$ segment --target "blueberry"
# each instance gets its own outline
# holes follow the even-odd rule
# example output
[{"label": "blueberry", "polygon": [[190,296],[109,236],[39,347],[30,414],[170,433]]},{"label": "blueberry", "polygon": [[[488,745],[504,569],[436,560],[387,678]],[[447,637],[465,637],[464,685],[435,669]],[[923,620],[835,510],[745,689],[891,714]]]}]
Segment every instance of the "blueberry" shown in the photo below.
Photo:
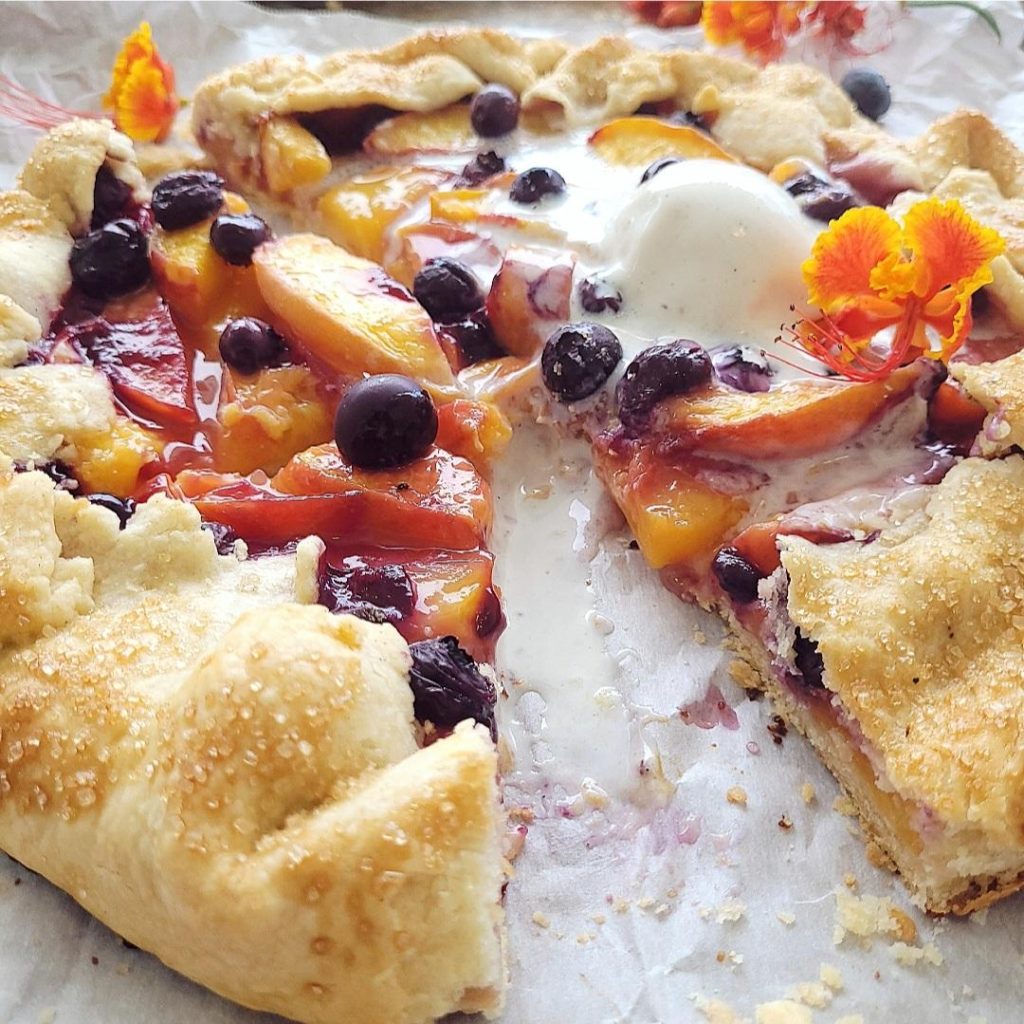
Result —
[{"label": "blueberry", "polygon": [[62,461],[58,460],[43,462],[38,462],[22,460],[15,460],[13,464],[15,472],[25,472],[31,470],[43,473],[52,481],[56,489],[71,491],[77,490],[79,485],[69,466]]},{"label": "blueberry", "polygon": [[622,347],[616,335],[606,327],[596,323],[578,322],[559,327],[548,339],[543,350],[541,363],[542,375],[545,385],[562,402],[570,403],[589,397],[603,386],[622,358]]},{"label": "blueberry", "polygon": [[110,222],[76,240],[72,246],[69,263],[73,281],[88,296],[105,300],[120,296],[139,288],[149,279],[150,273],[147,238],[141,227],[134,220],[120,219]]},{"label": "blueberry", "polygon": [[506,167],[505,160],[493,151],[485,151],[477,154],[463,167],[460,177],[463,183],[472,187],[480,184],[489,178],[504,171]]},{"label": "blueberry", "polygon": [[448,257],[437,257],[427,261],[414,278],[413,294],[436,322],[443,323],[455,321],[480,308],[484,300],[480,285],[472,271],[463,263]]},{"label": "blueberry", "polygon": [[712,565],[713,571],[723,590],[733,599],[742,603],[749,603],[757,598],[759,581],[762,577],[756,567],[732,547],[723,547],[717,552]]},{"label": "blueberry", "polygon": [[201,525],[202,529],[210,533],[213,537],[217,552],[222,555],[232,554],[238,536],[232,528],[225,524],[214,521],[204,521]]},{"label": "blueberry", "polygon": [[271,237],[270,228],[262,218],[250,213],[244,214],[222,214],[213,221],[210,230],[210,241],[213,248],[227,263],[236,266],[250,266],[256,248]]},{"label": "blueberry", "polygon": [[414,583],[401,565],[367,566],[358,556],[345,560],[346,564],[338,567],[327,565],[320,583],[319,602],[335,613],[350,614],[368,621],[395,625],[413,613],[416,601]]},{"label": "blueberry", "polygon": [[362,379],[347,389],[338,406],[335,419],[335,437],[339,450],[352,465],[368,469],[390,468],[405,464],[425,454],[435,439],[438,427],[437,413],[430,395],[413,379],[397,374],[381,374]]},{"label": "blueberry", "polygon": [[826,223],[837,218],[850,209],[859,205],[857,197],[848,187],[839,183],[826,181],[808,171],[784,183],[784,187],[794,198],[804,214],[812,218]]},{"label": "blueberry", "polygon": [[132,189],[127,183],[116,177],[107,165],[103,164],[97,173],[93,193],[93,210],[91,222],[91,228],[95,229],[123,215],[132,197]]},{"label": "blueberry", "polygon": [[138,506],[133,498],[122,498],[106,493],[96,493],[88,495],[88,502],[113,512],[119,520],[120,529],[124,529]]},{"label": "blueberry", "polygon": [[557,171],[546,167],[534,167],[520,173],[512,183],[509,194],[511,200],[524,205],[531,205],[537,203],[546,196],[564,193],[567,187],[565,180]]},{"label": "blueberry", "polygon": [[863,115],[876,121],[887,112],[891,103],[891,92],[888,83],[880,73],[868,68],[857,68],[846,73],[841,81],[841,86]]},{"label": "blueberry", "polygon": [[508,88],[499,84],[489,84],[481,89],[474,97],[470,106],[470,121],[475,132],[482,137],[494,137],[506,134],[514,130],[518,124],[520,106],[518,97]]},{"label": "blueberry", "polygon": [[744,346],[733,345],[715,349],[710,352],[713,364],[720,380],[729,386],[745,392],[764,392],[769,390],[773,372],[763,351]]},{"label": "blueberry", "polygon": [[802,635],[798,628],[793,646],[794,650],[794,663],[804,682],[810,689],[824,689],[823,677],[824,664],[816,642]]},{"label": "blueberry", "polygon": [[645,426],[650,414],[657,403],[673,395],[681,394],[707,383],[711,379],[713,368],[711,359],[707,352],[695,342],[681,339],[658,343],[640,352],[628,366],[616,389],[619,417],[626,428],[635,431]]},{"label": "blueberry", "polygon": [[264,321],[251,317],[243,317],[228,322],[222,331],[219,341],[219,351],[222,359],[231,368],[243,374],[252,374],[277,362],[285,351],[284,340],[276,330]]},{"label": "blueberry", "polygon": [[680,162],[679,158],[671,157],[663,157],[650,164],[643,173],[640,180],[641,184],[645,183],[669,166]]},{"label": "blueberry", "polygon": [[497,696],[494,686],[480,671],[476,663],[452,635],[441,638],[419,641],[408,645],[412,660],[410,684],[414,697],[414,714],[418,720],[431,722],[436,726],[449,730],[465,719],[472,719],[489,727],[493,738],[496,734],[494,711]]},{"label": "blueberry", "polygon": [[622,296],[620,292],[608,283],[598,278],[590,277],[582,280],[579,286],[578,292],[582,308],[589,313],[600,313],[609,311],[617,313],[622,309]]},{"label": "blueberry", "polygon": [[215,214],[222,206],[224,199],[224,181],[211,171],[182,171],[170,174],[161,179],[153,189],[151,205],[155,220],[164,229],[177,230],[197,223]]},{"label": "blueberry", "polygon": [[442,329],[455,344],[462,356],[466,366],[490,359],[498,358],[506,354],[500,347],[494,337],[490,322],[483,311],[477,311],[466,318],[445,324]]},{"label": "blueberry", "polygon": [[686,111],[678,111],[670,115],[667,119],[669,123],[679,126],[690,127],[706,133],[709,131],[709,124],[705,115],[695,113],[688,110]]}]

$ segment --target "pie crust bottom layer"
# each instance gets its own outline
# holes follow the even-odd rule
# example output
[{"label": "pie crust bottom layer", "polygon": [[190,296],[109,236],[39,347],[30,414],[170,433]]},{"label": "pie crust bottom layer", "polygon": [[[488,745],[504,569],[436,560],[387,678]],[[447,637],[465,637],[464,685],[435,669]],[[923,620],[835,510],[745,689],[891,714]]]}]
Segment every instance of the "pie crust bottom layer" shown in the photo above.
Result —
[{"label": "pie crust bottom layer", "polygon": [[746,629],[731,610],[721,606],[717,609],[731,630],[730,646],[740,657],[730,666],[734,679],[746,689],[764,692],[783,719],[807,738],[852,803],[868,843],[869,859],[876,865],[900,873],[915,903],[930,913],[966,915],[989,906],[1024,888],[1024,863],[997,872],[966,875],[955,872],[951,865],[978,849],[962,833],[953,837],[938,829],[925,840],[912,823],[922,812],[914,802],[879,787],[874,767],[849,729],[843,726],[827,701],[815,694],[805,698],[781,680],[767,649]]}]

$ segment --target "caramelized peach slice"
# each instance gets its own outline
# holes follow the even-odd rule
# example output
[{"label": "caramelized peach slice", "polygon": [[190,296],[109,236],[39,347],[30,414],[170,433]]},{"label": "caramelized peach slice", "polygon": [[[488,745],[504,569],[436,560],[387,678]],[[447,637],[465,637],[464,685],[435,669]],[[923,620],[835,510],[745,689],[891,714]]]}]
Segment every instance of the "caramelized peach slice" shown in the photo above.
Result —
[{"label": "caramelized peach slice", "polygon": [[486,309],[496,338],[505,351],[524,358],[530,358],[540,351],[552,331],[569,316],[574,256],[543,255],[526,249],[512,247],[508,250],[486,300]]},{"label": "caramelized peach slice", "polygon": [[241,378],[234,382],[232,398],[220,407],[219,418],[222,428],[214,442],[216,464],[221,470],[246,474],[258,469],[270,473],[276,472],[297,452],[326,441],[331,437],[333,404],[312,372],[305,366],[270,367],[249,378]]},{"label": "caramelized peach slice", "polygon": [[616,119],[603,126],[591,135],[589,142],[598,154],[609,163],[628,166],[643,167],[656,160],[667,157],[715,159],[734,162],[735,158],[702,132],[686,125],[675,125],[653,117],[636,116]]},{"label": "caramelized peach slice", "polygon": [[704,460],[690,459],[662,461],[650,447],[626,449],[599,442],[595,449],[597,471],[624,515],[648,564],[659,569],[668,566],[686,566],[696,571],[707,562],[748,509],[748,504],[741,496],[716,490],[701,475],[701,469],[718,471],[714,464]]},{"label": "caramelized peach slice", "polygon": [[876,419],[887,408],[910,396],[920,373],[914,365],[900,369],[883,381],[862,383],[834,380],[794,380],[777,385],[766,392],[746,393],[715,382],[700,391],[665,401],[655,413],[654,432],[669,435],[703,451],[740,457],[791,458],[805,456],[846,442]]},{"label": "caramelized peach slice", "polygon": [[473,150],[477,143],[477,137],[471,125],[468,104],[456,104],[436,110],[424,112],[410,111],[381,122],[369,134],[362,145],[366,152],[375,156],[392,156],[418,152],[452,152]]},{"label": "caramelized peach slice", "polygon": [[411,209],[418,200],[452,180],[451,173],[435,168],[409,167],[400,168],[386,167],[353,177],[325,192],[318,202],[318,210],[324,230],[330,239],[358,256],[379,261],[384,255],[387,230],[397,218]]},{"label": "caramelized peach slice", "polygon": [[448,224],[430,222],[402,227],[396,233],[398,243],[391,256],[385,259],[383,264],[388,273],[405,286],[411,288],[416,274],[427,260],[441,256],[451,257],[472,267],[484,281],[492,279],[501,263],[501,253],[495,244],[473,232]]},{"label": "caramelized peach slice", "polygon": [[[491,518],[488,487],[469,461],[439,448],[434,448],[423,457],[396,469],[368,471],[349,466],[333,444],[324,444],[297,454],[270,482],[276,491],[296,495],[359,495],[367,519],[366,523],[351,521],[346,529],[355,531],[368,528],[381,544],[403,543],[410,546],[439,545],[458,550],[467,549],[481,544],[490,526]],[[348,533],[332,535],[346,537]]]},{"label": "caramelized peach slice", "polygon": [[259,247],[254,260],[258,284],[274,318],[290,341],[334,372],[354,376],[363,373],[395,372],[408,374],[430,388],[439,397],[450,394],[455,380],[427,314],[405,289],[386,275],[379,265],[353,255],[325,239],[307,233],[284,237]]},{"label": "caramelized peach slice", "polygon": [[272,117],[260,126],[260,158],[265,179],[271,192],[280,195],[299,187],[321,181],[331,170],[331,160],[323,144],[307,129],[290,117]]},{"label": "caramelized peach slice", "polygon": [[465,458],[477,465],[488,463],[505,449],[512,435],[511,424],[502,411],[493,403],[463,399],[457,399],[438,409],[438,431],[435,444],[448,451]]},{"label": "caramelized peach slice", "polygon": [[432,220],[453,223],[459,225],[472,223],[488,227],[495,227],[515,230],[518,234],[529,236],[540,241],[557,241],[565,238],[565,232],[544,220],[504,213],[493,212],[488,208],[498,188],[507,188],[515,175],[509,174],[494,180],[492,189],[465,188],[434,192],[430,198]]},{"label": "caramelized peach slice", "polygon": [[114,494],[119,497],[128,497],[136,490],[142,468],[160,457],[163,446],[157,437],[125,416],[118,416],[109,430],[80,435],[76,440],[75,473],[86,492]]},{"label": "caramelized peach slice", "polygon": [[[251,267],[231,266],[218,255],[210,244],[209,233],[213,217],[183,229],[168,232],[156,226],[151,237],[151,265],[159,290],[170,305],[176,317],[188,328],[208,333],[230,316],[248,315],[265,318],[267,312],[256,285],[255,273]],[[246,212],[249,208],[241,197],[228,192],[224,206],[231,213]],[[205,335],[200,342],[208,342],[212,339]]]}]

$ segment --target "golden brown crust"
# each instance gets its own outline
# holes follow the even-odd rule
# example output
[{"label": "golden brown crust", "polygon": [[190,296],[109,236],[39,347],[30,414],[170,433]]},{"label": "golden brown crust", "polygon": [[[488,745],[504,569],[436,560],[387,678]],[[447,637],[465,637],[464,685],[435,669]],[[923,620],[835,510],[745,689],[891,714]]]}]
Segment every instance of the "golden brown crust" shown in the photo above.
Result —
[{"label": "golden brown crust", "polygon": [[59,126],[46,133],[36,146],[18,178],[19,187],[41,199],[72,235],[79,235],[88,229],[94,205],[94,188],[97,173],[104,164],[115,176],[126,183],[141,199],[145,184],[137,164],[131,139],[116,130],[111,122],[104,120],[75,119]]},{"label": "golden brown crust", "polygon": [[[406,645],[392,628],[285,601],[298,583],[290,558],[244,563],[219,556],[190,505],[157,497],[144,504],[122,531],[112,513],[55,490],[41,473],[22,473],[0,479],[0,592],[23,611],[21,631],[0,637],[10,643],[0,658],[0,844],[12,855],[58,884],[118,932],[194,979],[239,1002],[313,1024],[343,1019],[414,1024],[463,1008],[497,1009],[503,984],[498,897],[501,883],[495,750],[485,732],[468,724],[424,751],[417,747]],[[0,608],[5,629],[14,616]]]},{"label": "golden brown crust", "polygon": [[978,441],[980,453],[992,456],[1003,454],[1015,446],[1024,447],[1024,352],[1019,352],[993,363],[971,364],[953,362],[949,371],[989,413]]},{"label": "golden brown crust", "polygon": [[[883,533],[874,543],[817,546],[796,537],[784,538],[782,560],[789,577],[788,612],[796,626],[819,645],[827,686],[853,721],[884,785],[917,810],[922,820],[906,823],[928,832],[927,821],[934,821],[946,865],[923,864],[932,878],[910,879],[921,888],[964,887],[971,879],[1016,876],[1024,859],[1024,744],[1024,503],[1024,459],[1015,456],[996,463],[972,458],[955,467],[934,491],[924,512]],[[924,864],[930,848],[927,840],[918,854]],[[907,855],[891,851],[906,871]]]}]

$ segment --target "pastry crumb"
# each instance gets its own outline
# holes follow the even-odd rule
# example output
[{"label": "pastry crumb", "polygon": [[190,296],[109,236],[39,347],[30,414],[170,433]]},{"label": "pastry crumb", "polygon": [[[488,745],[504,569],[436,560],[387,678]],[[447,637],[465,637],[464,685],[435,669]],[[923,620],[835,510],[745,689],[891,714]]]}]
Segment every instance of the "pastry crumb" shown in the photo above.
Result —
[{"label": "pastry crumb", "polygon": [[546,929],[550,927],[550,920],[546,915],[539,911],[535,911],[532,916],[532,922],[541,928]]},{"label": "pastry crumb", "polygon": [[748,798],[746,790],[739,786],[733,786],[728,789],[726,793],[726,798],[729,803],[739,806],[747,807]]},{"label": "pastry crumb", "polygon": [[755,1018],[756,1024],[812,1024],[812,1012],[810,1008],[792,1000],[786,999],[760,1004],[755,1007]]},{"label": "pastry crumb", "polygon": [[614,897],[611,902],[611,905],[614,912],[618,914],[623,914],[629,910],[631,903],[630,901],[621,897]]},{"label": "pastry crumb", "polygon": [[582,945],[586,945],[595,940],[598,937],[593,933],[586,932],[577,934],[576,939],[577,944]]},{"label": "pastry crumb", "polygon": [[893,871],[894,867],[891,859],[873,840],[869,840],[865,845],[865,852],[869,863],[873,866],[880,869]]},{"label": "pastry crumb", "polygon": [[692,997],[698,1010],[709,1024],[749,1024],[746,1020],[739,1017],[728,1004],[718,999],[711,999],[699,994]]},{"label": "pastry crumb", "polygon": [[840,794],[835,797],[832,804],[832,809],[843,816],[852,817],[856,815],[856,809],[852,800],[844,794]]},{"label": "pastry crumb", "polygon": [[746,912],[746,906],[742,901],[735,899],[725,901],[715,908],[715,915],[717,923],[731,923],[736,922],[743,918]]},{"label": "pastry crumb", "polygon": [[776,916],[779,921],[784,925],[788,927],[794,925],[796,921],[796,917],[793,913],[786,911],[778,912]]},{"label": "pastry crumb", "polygon": [[852,891],[856,890],[858,883],[856,876],[849,872],[846,872],[843,877],[843,884]]},{"label": "pastry crumb", "polygon": [[778,827],[783,830],[787,831],[793,828],[793,823],[787,814],[783,814],[778,821]]},{"label": "pastry crumb", "polygon": [[840,946],[848,934],[861,938],[866,946],[870,947],[872,938],[879,936],[889,936],[907,944],[916,938],[917,930],[913,919],[888,899],[867,895],[857,897],[841,889],[836,891],[836,918],[833,936],[834,943]]},{"label": "pastry crumb", "polygon": [[817,1009],[825,1009],[830,1005],[834,997],[834,992],[820,981],[799,983],[791,988],[788,994],[789,998],[803,1005]]},{"label": "pastry crumb", "polygon": [[888,950],[900,965],[910,967],[926,964],[933,966],[941,966],[944,958],[934,944],[929,943],[921,947],[910,945],[905,942],[900,941],[893,943]]},{"label": "pastry crumb", "polygon": [[815,787],[810,783],[806,782],[802,784],[800,792],[805,805],[811,805],[816,799],[816,794]]},{"label": "pastry crumb", "polygon": [[590,919],[596,924],[600,926],[605,924],[607,919],[605,914],[599,912],[592,915]]},{"label": "pastry crumb", "polygon": [[837,967],[823,962],[820,966],[819,975],[820,980],[834,992],[838,992],[842,990],[844,986],[844,980],[841,972]]},{"label": "pastry crumb", "polygon": [[636,901],[636,906],[642,910],[647,910],[654,906],[655,900],[649,896],[644,896]]}]

